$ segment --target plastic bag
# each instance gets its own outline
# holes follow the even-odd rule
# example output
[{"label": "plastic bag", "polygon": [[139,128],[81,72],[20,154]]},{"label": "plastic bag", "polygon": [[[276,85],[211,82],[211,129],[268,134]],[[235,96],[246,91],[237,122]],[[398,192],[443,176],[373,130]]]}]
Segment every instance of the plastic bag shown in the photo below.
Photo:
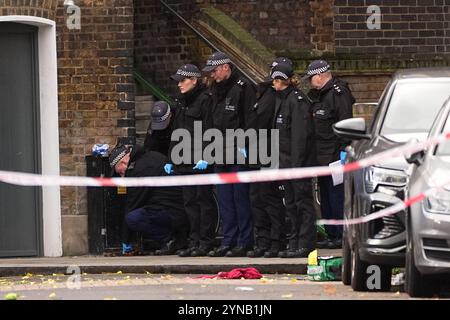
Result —
[{"label": "plastic bag", "polygon": [[109,152],[109,145],[107,144],[95,144],[92,148],[92,155],[97,156],[108,156]]},{"label": "plastic bag", "polygon": [[334,257],[318,257],[318,265],[308,265],[307,273],[311,280],[316,281],[338,281],[342,279],[342,275],[341,271],[342,267],[342,257]]}]

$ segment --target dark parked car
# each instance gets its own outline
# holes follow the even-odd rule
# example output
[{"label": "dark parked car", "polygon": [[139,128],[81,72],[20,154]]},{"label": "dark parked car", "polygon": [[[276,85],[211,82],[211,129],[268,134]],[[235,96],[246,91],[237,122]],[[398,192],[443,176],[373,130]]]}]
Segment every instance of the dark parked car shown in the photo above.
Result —
[{"label": "dark parked car", "polygon": [[[413,204],[408,211],[406,218],[407,239],[406,256],[406,271],[405,290],[411,297],[424,296],[430,296],[438,290],[442,279],[450,274],[450,184],[441,189],[437,189],[428,195],[423,201]],[[450,141],[447,140],[439,145],[416,153],[407,159],[414,164],[409,184],[409,196],[416,196],[431,188],[445,185],[450,182]],[[439,113],[430,132],[430,137],[435,137],[450,131],[450,97]]]},{"label": "dark parked car", "polygon": [[[450,93],[450,68],[412,69],[396,72],[382,94],[374,113],[371,125],[368,129],[363,118],[346,119],[334,125],[334,130],[337,135],[356,141],[348,148],[348,162],[353,162],[401,145],[412,139],[425,139],[440,108]],[[358,291],[369,290],[367,281],[371,274],[367,272],[370,265],[380,266],[381,276],[380,286],[375,288],[383,291],[390,290],[392,266],[404,266],[406,242],[405,221],[405,212],[400,212],[395,215],[385,217],[366,223],[344,227],[343,246],[343,283]],[[381,163],[345,175],[345,208],[344,213],[346,218],[356,218],[370,214],[390,206],[404,199],[409,176],[409,165],[403,157],[385,160]]]}]

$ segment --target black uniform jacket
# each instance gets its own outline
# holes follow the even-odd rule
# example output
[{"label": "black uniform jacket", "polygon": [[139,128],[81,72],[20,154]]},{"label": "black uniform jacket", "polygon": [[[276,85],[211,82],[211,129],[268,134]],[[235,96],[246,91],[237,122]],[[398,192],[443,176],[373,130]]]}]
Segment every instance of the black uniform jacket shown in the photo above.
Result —
[{"label": "black uniform jacket", "polygon": [[[226,141],[225,137],[226,129],[241,129],[245,130],[250,127],[250,116],[252,108],[256,101],[256,88],[243,77],[237,69],[233,69],[231,77],[219,83],[214,83],[211,89],[213,100],[213,127],[220,130],[224,137],[223,144],[225,149],[226,145]],[[224,154],[224,162],[225,160],[225,152]]]},{"label": "black uniform jacket", "polygon": [[[272,85],[272,81],[266,81],[258,84],[257,89],[257,99],[256,103],[252,107],[251,113],[248,124],[248,127],[258,130],[262,129],[267,130],[267,143],[266,147],[268,157],[271,151],[271,131],[274,121],[276,92]],[[260,136],[258,136],[258,140],[255,141],[257,150],[260,151],[259,148],[261,145]],[[257,162],[260,164],[260,161]]]},{"label": "black uniform jacket", "polygon": [[[187,224],[187,219],[183,204],[182,189],[179,187],[128,187],[127,192],[126,213],[139,208],[146,208],[157,211],[167,211],[171,218],[172,223],[176,227],[180,227]],[[126,177],[141,177],[160,176],[164,175],[163,167],[167,160],[166,156],[158,152],[152,151],[145,151],[141,148],[135,147],[131,152],[129,165],[125,174]]]},{"label": "black uniform jacket", "polygon": [[311,106],[309,100],[305,94],[291,86],[284,90],[276,92],[275,115],[273,127],[279,130],[279,140],[280,168],[304,167],[315,165],[316,161],[315,147],[313,131],[313,124],[311,114]]},{"label": "black uniform jacket", "polygon": [[317,146],[317,154],[319,165],[327,165],[332,162],[339,160],[339,152],[345,150],[345,147],[351,143],[351,141],[339,138],[335,135],[332,129],[333,124],[344,119],[353,117],[352,106],[355,100],[346,82],[334,77],[320,90],[312,89],[308,94],[312,101],[313,105],[313,115],[315,127],[315,135]]},{"label": "black uniform jacket", "polygon": [[[212,127],[212,102],[213,102],[211,93],[203,84],[199,84],[187,93],[178,95],[175,99],[176,105],[176,110],[172,128],[173,130],[184,129],[188,131],[191,138],[189,142],[191,158],[186,163],[174,165],[176,172],[185,173],[190,173],[194,171],[192,169],[198,161],[203,159],[202,155],[206,142],[202,141],[203,132]],[[169,157],[172,163],[174,163],[171,157],[172,150],[177,144],[181,143],[186,146],[187,142],[184,141],[171,141],[169,152]],[[199,136],[194,136],[194,122],[198,122],[201,123],[202,129]],[[195,159],[196,151],[199,157]],[[172,131],[172,140],[174,139]]]},{"label": "black uniform jacket", "polygon": [[145,150],[150,151],[155,151],[161,153],[166,156],[170,155],[169,154],[169,150],[172,131],[173,117],[170,123],[166,129],[160,130],[151,130],[151,123],[149,125],[144,143]]}]

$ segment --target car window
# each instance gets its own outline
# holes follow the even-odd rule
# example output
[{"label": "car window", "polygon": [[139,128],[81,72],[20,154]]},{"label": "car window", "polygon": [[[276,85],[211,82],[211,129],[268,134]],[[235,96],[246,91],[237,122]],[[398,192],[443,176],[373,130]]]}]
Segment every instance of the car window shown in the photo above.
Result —
[{"label": "car window", "polygon": [[[436,155],[443,156],[450,156],[450,140],[447,139],[447,140],[439,145],[436,151]],[[445,127],[444,125],[443,133],[450,132],[450,118],[448,115],[446,122]]]},{"label": "car window", "polygon": [[388,84],[385,87],[378,102],[378,105],[373,113],[369,127],[369,132],[373,132],[375,129],[376,123],[378,122],[377,120],[381,111],[381,107],[384,103],[385,99],[387,99],[388,91],[389,89],[392,85],[392,80],[390,80]]},{"label": "car window", "polygon": [[427,133],[430,129],[436,115],[443,104],[450,94],[450,79],[421,79],[419,80],[409,80],[399,81],[396,86],[392,95],[381,129],[380,134],[384,136],[391,135],[396,135],[420,132]]}]

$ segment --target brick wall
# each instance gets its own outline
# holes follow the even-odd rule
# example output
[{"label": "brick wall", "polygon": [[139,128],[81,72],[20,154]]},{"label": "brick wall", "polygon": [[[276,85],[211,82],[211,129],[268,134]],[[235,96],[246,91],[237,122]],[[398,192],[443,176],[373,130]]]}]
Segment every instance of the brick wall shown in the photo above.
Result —
[{"label": "brick wall", "polygon": [[40,17],[52,20],[54,20],[56,7],[59,1],[57,0],[0,0],[0,15],[6,16],[7,15],[23,15]]},{"label": "brick wall", "polygon": [[[336,14],[334,22],[336,50],[336,54],[377,54],[409,56],[414,55],[430,55],[446,53],[450,53],[450,0],[335,0],[335,10]],[[381,9],[381,15],[382,21],[380,30],[368,30],[366,21],[369,16],[366,12],[369,5],[378,5]]]},{"label": "brick wall", "polygon": [[[146,0],[138,0],[134,2],[135,22],[135,39],[134,43],[135,53],[135,65],[136,69],[143,73],[148,80],[170,93],[176,92],[176,84],[168,78],[183,64],[190,63],[200,65],[205,63],[198,54],[196,47],[191,46],[196,42],[196,38],[190,30],[177,18],[166,10],[158,1]],[[183,18],[190,22],[193,15],[198,11],[198,7],[193,1],[183,0],[176,1],[166,1],[170,6],[178,12],[182,14]]]},{"label": "brick wall", "polygon": [[231,17],[250,33],[259,41],[267,47],[275,51],[280,52],[286,51],[299,52],[309,51],[311,47],[310,40],[313,29],[310,23],[313,14],[308,0],[289,0],[285,1],[267,0],[263,1],[241,0],[210,0],[209,3],[213,6],[226,13]]},{"label": "brick wall", "polygon": [[[60,159],[62,175],[86,175],[85,155],[91,152],[92,146],[96,143],[107,143],[114,146],[118,138],[123,141],[128,141],[127,135],[133,134],[134,129],[128,130],[129,126],[134,126],[134,110],[134,83],[132,77],[133,55],[133,0],[109,0],[99,1],[85,0],[75,2],[81,9],[81,30],[69,30],[65,25],[67,16],[60,0],[56,13],[57,35],[59,117],[60,129]],[[61,187],[62,215],[87,215],[86,188]]]},{"label": "brick wall", "polygon": [[333,28],[334,14],[334,0],[314,0],[309,2],[313,15],[310,20],[311,26],[313,27],[313,31],[311,35],[311,39],[312,49],[311,53],[315,56],[319,56],[325,53],[334,53],[334,32]]}]

